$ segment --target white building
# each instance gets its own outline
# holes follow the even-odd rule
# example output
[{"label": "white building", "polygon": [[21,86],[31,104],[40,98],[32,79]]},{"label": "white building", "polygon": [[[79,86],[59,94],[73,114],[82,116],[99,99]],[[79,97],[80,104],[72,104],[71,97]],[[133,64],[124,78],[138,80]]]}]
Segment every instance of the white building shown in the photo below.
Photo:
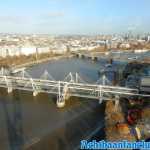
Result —
[{"label": "white building", "polygon": [[8,54],[8,50],[3,47],[0,47],[0,57],[6,57]]},{"label": "white building", "polygon": [[24,55],[28,56],[29,55],[36,53],[37,48],[33,46],[24,46],[26,47],[21,47],[21,54]]},{"label": "white building", "polygon": [[20,54],[20,48],[12,45],[10,46],[1,46],[0,49],[0,57],[14,56],[19,56]]},{"label": "white building", "polygon": [[38,55],[39,54],[46,53],[50,52],[50,48],[48,47],[41,47],[37,48]]},{"label": "white building", "polygon": [[150,41],[150,36],[148,36],[148,41]]},{"label": "white building", "polygon": [[27,44],[23,46],[22,47],[14,45],[6,45],[0,46],[0,57],[4,57],[4,58],[8,56],[15,56],[26,55],[26,56],[37,53],[39,54],[53,52],[51,53],[58,54],[63,54],[67,52],[67,47],[63,44],[59,44],[52,47],[39,47],[33,46],[29,44]]},{"label": "white building", "polygon": [[120,43],[120,48],[130,48],[130,44],[128,43],[122,43],[121,45]]},{"label": "white building", "polygon": [[67,52],[67,47],[66,46],[62,44],[59,44],[57,45],[51,49],[51,52],[55,54],[63,54]]}]

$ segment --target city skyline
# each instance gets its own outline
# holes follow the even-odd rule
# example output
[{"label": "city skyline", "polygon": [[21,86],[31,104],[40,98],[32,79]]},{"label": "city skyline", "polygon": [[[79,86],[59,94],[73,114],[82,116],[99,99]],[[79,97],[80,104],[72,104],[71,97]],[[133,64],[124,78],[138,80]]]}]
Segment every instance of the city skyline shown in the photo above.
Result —
[{"label": "city skyline", "polygon": [[146,0],[140,1],[142,0],[131,0],[133,1],[128,0],[124,1],[118,0],[112,0],[114,1],[108,0],[103,1],[101,0],[75,0],[77,1],[69,0],[24,0],[20,1],[20,0],[7,0],[1,2],[0,9],[0,22],[1,20],[0,29],[0,33],[10,33],[33,34],[83,34],[87,35],[100,34],[126,33],[130,31],[134,33],[148,33],[150,24],[150,16],[149,11],[150,1]]}]

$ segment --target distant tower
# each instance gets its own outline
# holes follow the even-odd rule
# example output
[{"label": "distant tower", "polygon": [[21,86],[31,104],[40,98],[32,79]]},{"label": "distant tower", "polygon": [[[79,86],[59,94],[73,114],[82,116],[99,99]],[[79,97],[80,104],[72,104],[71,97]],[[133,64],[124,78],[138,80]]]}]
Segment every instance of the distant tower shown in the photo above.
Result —
[{"label": "distant tower", "polygon": [[6,57],[9,56],[9,51],[10,50],[6,49]]},{"label": "distant tower", "polygon": [[147,40],[148,38],[148,42],[150,42],[150,36],[149,34]]},{"label": "distant tower", "polygon": [[132,35],[133,31],[132,33],[133,29],[131,28],[129,29],[128,30],[128,39],[129,41],[132,37],[133,39],[133,33]]},{"label": "distant tower", "polygon": [[36,48],[36,62],[38,59],[38,48]]}]

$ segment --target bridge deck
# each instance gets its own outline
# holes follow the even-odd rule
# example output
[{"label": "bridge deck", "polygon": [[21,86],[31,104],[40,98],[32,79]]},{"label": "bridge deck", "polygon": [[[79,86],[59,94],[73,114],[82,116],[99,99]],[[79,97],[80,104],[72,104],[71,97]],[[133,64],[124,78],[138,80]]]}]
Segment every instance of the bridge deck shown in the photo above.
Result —
[{"label": "bridge deck", "polygon": [[98,84],[80,83],[71,79],[70,81],[59,81],[44,79],[37,79],[26,77],[2,75],[0,75],[0,87],[8,88],[8,92],[12,92],[13,89],[24,90],[28,91],[32,91],[34,96],[41,92],[42,93],[47,93],[54,94],[58,95],[58,99],[57,102],[64,103],[65,99],[66,99],[71,96],[75,96],[80,97],[97,99],[101,101],[104,100],[108,100],[109,98],[113,98],[117,96],[127,96],[131,95],[144,96],[150,96],[148,95],[142,95],[137,93],[140,92],[136,89],[132,89],[124,87],[115,86],[111,86]]}]

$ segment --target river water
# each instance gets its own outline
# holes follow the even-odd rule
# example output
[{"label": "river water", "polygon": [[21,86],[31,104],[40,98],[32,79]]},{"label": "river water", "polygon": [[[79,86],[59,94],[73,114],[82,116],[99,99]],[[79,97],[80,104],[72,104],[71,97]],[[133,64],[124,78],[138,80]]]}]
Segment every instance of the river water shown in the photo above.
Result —
[{"label": "river water", "polygon": [[[74,149],[80,145],[80,140],[85,139],[96,129],[104,126],[104,115],[105,103],[99,105],[97,100],[84,99],[72,97],[69,101],[68,99],[66,106],[62,109],[58,109],[56,105],[56,96],[40,93],[37,97],[33,97],[31,92],[21,91],[16,90],[12,93],[8,95],[5,89],[0,89],[0,149],[5,150],[19,150],[24,149],[31,150],[53,150]],[[98,71],[102,69],[108,61],[102,59],[96,62],[93,62],[89,59],[83,59],[73,58],[65,59],[67,58],[55,61],[50,61],[46,63],[40,64],[27,69],[28,74],[35,78],[39,78],[44,72],[46,70],[50,73],[53,78],[57,80],[64,80],[65,76],[67,76],[69,72],[75,73],[77,72],[84,81],[91,83],[95,83],[99,78]],[[120,66],[120,63],[114,62],[118,66]]]}]

